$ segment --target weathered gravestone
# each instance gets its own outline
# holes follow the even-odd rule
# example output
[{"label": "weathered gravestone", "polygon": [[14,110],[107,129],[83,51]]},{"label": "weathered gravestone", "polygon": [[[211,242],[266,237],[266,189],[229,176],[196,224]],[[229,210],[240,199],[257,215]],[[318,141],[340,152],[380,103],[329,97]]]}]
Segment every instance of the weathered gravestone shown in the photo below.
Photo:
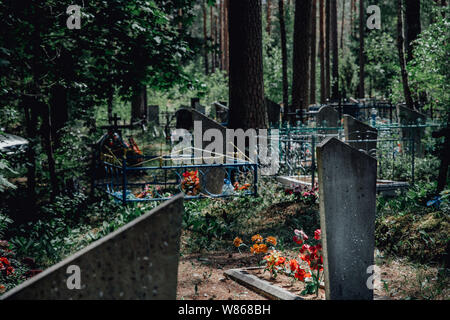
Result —
[{"label": "weathered gravestone", "polygon": [[147,118],[148,122],[153,122],[158,125],[160,124],[159,113],[159,106],[157,105],[152,105],[147,107]]},{"label": "weathered gravestone", "polygon": [[[205,182],[203,186],[203,190],[214,195],[222,193],[224,182],[226,176],[225,172],[223,168],[208,168],[205,173],[204,178],[205,178]],[[220,133],[223,138],[222,145],[222,150],[221,154],[224,155],[226,152],[226,128],[210,118],[201,113],[196,110],[192,110],[193,119],[197,124],[201,124],[201,136],[204,137],[204,133],[208,130],[212,129],[217,130],[217,133],[221,132]],[[195,148],[205,150],[212,141],[205,141],[207,140],[202,138],[201,145],[195,145]],[[211,155],[207,155],[207,157],[218,156],[218,155],[211,151]],[[226,162],[227,159],[223,158],[222,162]]]},{"label": "weathered gravestone", "polygon": [[316,118],[316,126],[322,128],[335,128],[337,129],[327,130],[319,130],[319,133],[324,134],[336,134],[338,133],[338,129],[336,128],[340,127],[340,123],[339,114],[336,110],[336,109],[330,106],[322,106],[317,113]]},{"label": "weathered gravestone", "polygon": [[373,300],[373,290],[368,287],[367,282],[371,274],[367,274],[368,268],[374,265],[374,252],[375,240],[374,233],[376,198],[376,180],[377,164],[376,159],[334,138],[327,138],[317,148],[320,201],[320,219],[324,257],[324,266],[326,299],[331,300]]},{"label": "weathered gravestone", "polygon": [[[422,125],[426,124],[426,116],[421,113],[411,109],[403,105],[397,105],[397,118],[400,125],[405,126],[413,126]],[[423,155],[423,147],[421,143],[421,139],[423,138],[425,129],[423,128],[416,128],[413,127],[409,128],[401,128],[401,137],[403,141],[414,141],[415,152],[420,155]]]},{"label": "weathered gravestone", "polygon": [[357,120],[353,117],[349,115],[344,115],[344,131],[346,142],[351,146],[359,150],[363,150],[371,155],[376,155],[378,131],[374,128],[364,123]]},{"label": "weathered gravestone", "polygon": [[175,114],[176,120],[176,127],[177,129],[181,129],[192,130],[193,128],[193,119],[191,110],[186,108],[182,108],[178,110],[177,110]]},{"label": "weathered gravestone", "polygon": [[196,110],[202,113],[202,114],[206,114],[206,107],[200,104],[200,99],[198,98],[191,98],[191,108]]},{"label": "weathered gravestone", "polygon": [[215,114],[215,118],[221,123],[227,123],[228,121],[228,114],[229,110],[227,106],[226,106],[222,103],[216,102],[215,104],[214,102]]},{"label": "weathered gravestone", "polygon": [[267,108],[269,125],[276,126],[279,124],[280,120],[281,110],[281,106],[267,98],[265,98]]},{"label": "weathered gravestone", "polygon": [[[111,300],[115,299],[138,300],[176,300],[178,266],[181,228],[183,209],[183,196],[179,195],[156,208],[59,263],[55,265],[3,295],[0,299],[28,300],[32,299],[43,300],[87,300],[100,299]],[[74,267],[80,270],[80,289],[75,288],[69,289],[73,275],[66,273]]]}]

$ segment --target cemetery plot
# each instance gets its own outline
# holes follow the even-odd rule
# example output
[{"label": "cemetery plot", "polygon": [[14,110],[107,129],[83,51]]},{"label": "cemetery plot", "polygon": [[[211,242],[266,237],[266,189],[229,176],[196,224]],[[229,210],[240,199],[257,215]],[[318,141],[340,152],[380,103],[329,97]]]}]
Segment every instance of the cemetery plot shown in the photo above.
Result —
[{"label": "cemetery plot", "polygon": [[190,160],[185,158],[159,157],[148,157],[142,156],[142,166],[129,166],[124,159],[121,166],[105,161],[99,164],[97,172],[101,173],[101,179],[95,179],[94,186],[104,191],[123,203],[167,200],[180,192],[184,194],[186,199],[196,199],[208,197],[213,198],[236,196],[253,196],[257,194],[257,165],[246,161],[227,164],[194,164],[190,165],[182,164],[173,164],[174,160]]}]

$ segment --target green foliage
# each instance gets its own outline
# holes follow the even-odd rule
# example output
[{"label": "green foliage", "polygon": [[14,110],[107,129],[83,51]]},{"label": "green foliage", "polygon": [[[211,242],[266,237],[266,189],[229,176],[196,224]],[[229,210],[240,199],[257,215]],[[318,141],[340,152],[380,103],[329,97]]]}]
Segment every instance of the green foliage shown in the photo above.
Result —
[{"label": "green foliage", "polygon": [[398,66],[398,59],[395,40],[388,32],[370,32],[366,38],[367,46],[366,52],[367,58],[366,72],[373,90],[380,95],[384,97],[389,97],[391,93],[391,89],[393,78],[399,75],[400,68]]},{"label": "green foliage", "polygon": [[447,191],[442,192],[440,207],[437,208],[428,202],[435,197],[436,183],[433,183],[423,183],[412,186],[404,195],[399,195],[392,199],[388,199],[381,197],[377,197],[377,210],[378,216],[376,220],[376,230],[375,234],[377,247],[390,253],[402,256],[406,256],[415,261],[424,262],[442,262],[448,253],[447,249],[450,239],[449,235],[450,229]]},{"label": "green foliage", "polygon": [[[437,15],[437,22],[431,25],[421,33],[419,37],[414,43],[413,55],[414,57],[408,64],[409,79],[412,92],[415,94],[416,100],[425,94],[426,96],[426,108],[432,108],[444,112],[448,112],[450,101],[450,72],[448,62],[450,58],[449,54],[450,50],[449,20]],[[403,93],[400,81],[397,81],[393,96],[396,101],[403,101]]]},{"label": "green foliage", "polygon": [[4,191],[7,188],[16,188],[16,186],[9,182],[5,176],[5,172],[6,174],[7,172],[15,174],[16,172],[12,170],[9,166],[8,161],[5,159],[1,159],[0,157],[0,192]]},{"label": "green foliage", "polygon": [[263,32],[263,52],[266,52],[263,56],[264,76],[264,91],[266,97],[273,101],[280,104],[283,100],[282,71],[282,55],[280,46],[275,46],[275,39],[268,37],[267,32]]}]

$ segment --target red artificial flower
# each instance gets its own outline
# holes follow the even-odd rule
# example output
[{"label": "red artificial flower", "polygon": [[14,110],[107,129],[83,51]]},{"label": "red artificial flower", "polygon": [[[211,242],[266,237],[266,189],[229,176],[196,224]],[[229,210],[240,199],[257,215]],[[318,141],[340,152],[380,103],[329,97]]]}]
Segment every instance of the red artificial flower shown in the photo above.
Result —
[{"label": "red artificial flower", "polygon": [[303,244],[303,245],[300,250],[300,253],[305,253],[305,252],[310,250],[310,246],[307,244]]},{"label": "red artificial flower", "polygon": [[321,229],[317,229],[314,233],[314,239],[319,240],[320,240],[321,236]]},{"label": "red artificial flower", "polygon": [[297,236],[293,236],[293,241],[299,245],[302,245],[303,241],[298,237]]},{"label": "red artificial flower", "polygon": [[297,271],[297,269],[299,265],[297,260],[295,259],[293,259],[289,261],[289,266],[291,271],[294,272],[296,269]]},{"label": "red artificial flower", "polygon": [[295,274],[295,278],[301,281],[304,281],[306,277],[307,278],[311,277],[311,274],[306,272],[305,270],[299,268]]},{"label": "red artificial flower", "polygon": [[7,267],[6,272],[7,275],[10,275],[15,272],[14,268],[10,267]]}]

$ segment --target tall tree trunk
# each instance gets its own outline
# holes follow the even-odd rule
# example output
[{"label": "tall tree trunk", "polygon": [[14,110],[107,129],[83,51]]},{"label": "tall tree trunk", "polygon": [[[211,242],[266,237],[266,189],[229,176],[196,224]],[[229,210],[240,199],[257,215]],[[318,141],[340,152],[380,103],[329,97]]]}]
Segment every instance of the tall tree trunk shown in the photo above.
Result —
[{"label": "tall tree trunk", "polygon": [[325,103],[327,98],[326,87],[326,79],[325,56],[325,29],[324,31],[325,15],[324,0],[319,0],[320,2],[319,8],[320,12],[319,17],[320,15],[320,38],[319,42],[320,64],[320,86],[321,96],[320,100],[321,104]]},{"label": "tall tree trunk", "polygon": [[203,15],[203,29],[204,47],[203,45],[204,53],[204,61],[205,75],[208,75],[209,73],[208,51],[208,42],[207,23],[207,13],[206,2],[204,1],[202,5]]},{"label": "tall tree trunk", "polygon": [[267,25],[266,26],[266,30],[269,36],[270,36],[271,32],[271,0],[265,0],[267,1],[266,6],[267,4],[267,10],[266,21]]},{"label": "tall tree trunk", "polygon": [[134,93],[132,98],[131,123],[137,122],[138,121],[142,119],[146,116],[146,109],[147,107],[146,103],[147,97],[146,87],[144,86],[140,86],[136,88],[135,87]]},{"label": "tall tree trunk", "polygon": [[67,90],[64,86],[57,84],[51,90],[51,94],[49,103],[50,105],[51,114],[52,132],[51,132],[54,143],[55,148],[58,148],[60,144],[61,134],[61,130],[66,124],[68,120],[68,109]]},{"label": "tall tree trunk", "polygon": [[365,21],[364,16],[365,18],[364,4],[364,0],[358,0],[360,1],[359,6],[359,68],[359,98],[363,99],[365,96],[365,83],[364,85],[365,76],[364,41]]},{"label": "tall tree trunk", "polygon": [[230,66],[229,73],[229,101],[230,105],[229,114],[229,127],[246,129],[251,128],[267,128],[268,124],[267,113],[264,96],[262,45],[262,9],[261,0],[230,0],[229,3]]},{"label": "tall tree trunk", "polygon": [[313,105],[316,101],[316,58],[317,52],[316,48],[317,44],[316,38],[317,30],[317,0],[312,0],[312,6],[311,15],[312,19],[311,24],[311,44],[310,67],[310,99],[309,103]]},{"label": "tall tree trunk", "polygon": [[220,43],[220,69],[224,71],[224,59],[225,55],[224,50],[225,52],[224,41],[224,0],[220,0],[219,5],[219,23]]},{"label": "tall tree trunk", "polygon": [[330,1],[332,0],[325,0],[325,20],[326,18],[325,25],[326,35],[325,42],[326,40],[325,49],[325,56],[326,76],[326,80],[325,84],[326,88],[326,98],[329,99],[331,95],[331,66],[330,68],[331,60],[330,54],[331,42],[331,29],[330,12],[331,10],[330,5]]},{"label": "tall tree trunk", "polygon": [[309,78],[310,74],[309,61],[310,49],[311,7],[312,3],[311,0],[295,1],[294,41],[293,62],[292,104],[294,110],[301,109],[306,109],[309,103]]},{"label": "tall tree trunk", "polygon": [[352,38],[354,34],[353,29],[354,16],[355,10],[355,1],[357,0],[350,0],[350,33]]},{"label": "tall tree trunk", "polygon": [[36,157],[37,135],[37,127],[38,119],[37,110],[33,106],[34,104],[31,98],[25,98],[23,101],[24,116],[25,120],[27,138],[29,142],[26,152],[27,166],[27,191],[28,203],[30,208],[30,212],[34,212],[36,205],[37,201],[36,186]]},{"label": "tall tree trunk", "polygon": [[[215,45],[214,28],[214,14],[213,10],[214,6],[210,6],[210,38],[213,45]],[[211,72],[214,73],[215,73],[215,50],[211,50]]]},{"label": "tall tree trunk", "polygon": [[220,41],[219,36],[219,6],[217,3],[215,9],[216,9],[216,13],[214,19],[214,29],[215,49],[214,53],[215,61],[215,67],[220,69],[220,63],[219,52],[220,44],[219,46]]},{"label": "tall tree trunk", "polygon": [[107,106],[108,122],[111,125],[113,121],[113,106],[114,94],[115,90],[113,86],[111,86],[108,92],[107,102]]},{"label": "tall tree trunk", "polygon": [[417,39],[418,36],[421,32],[420,9],[420,0],[407,0],[405,2],[406,24],[405,28],[406,32],[406,41],[407,61],[410,61],[413,57],[412,50],[413,52],[413,47],[412,42]]},{"label": "tall tree trunk", "polygon": [[53,143],[52,132],[52,123],[51,123],[49,106],[36,100],[36,106],[41,112],[42,121],[41,128],[42,144],[46,153],[47,158],[48,170],[50,179],[51,191],[51,201],[54,202],[55,198],[58,193],[58,181],[56,173],[56,165],[54,155]]},{"label": "tall tree trunk", "polygon": [[281,41],[282,63],[282,73],[283,95],[284,121],[287,121],[287,114],[289,111],[288,74],[288,66],[287,49],[286,30],[285,23],[285,19],[284,0],[278,0],[279,14],[280,29]]},{"label": "tall tree trunk", "polygon": [[403,23],[403,11],[402,0],[397,0],[397,45],[399,56],[399,61],[401,69],[401,72],[403,87],[404,94],[407,107],[411,109],[416,109],[413,101],[409,85],[408,79],[408,75],[406,67],[405,51],[405,47]]},{"label": "tall tree trunk", "polygon": [[343,50],[344,46],[343,47],[344,39],[344,35],[345,17],[345,12],[346,0],[343,0],[342,13],[341,26],[340,43],[340,49]]},{"label": "tall tree trunk", "polygon": [[337,11],[337,1],[331,1],[331,25],[332,53],[333,56],[332,73],[333,80],[332,85],[332,99],[336,101],[339,97],[339,65],[338,42],[338,34]]},{"label": "tall tree trunk", "polygon": [[225,35],[224,33],[225,49],[225,58],[224,56],[225,67],[226,73],[229,74],[230,70],[230,43],[229,39],[230,37],[229,33],[230,33],[229,19],[230,1],[232,0],[225,0],[224,7],[224,18],[225,24],[224,29]]}]

